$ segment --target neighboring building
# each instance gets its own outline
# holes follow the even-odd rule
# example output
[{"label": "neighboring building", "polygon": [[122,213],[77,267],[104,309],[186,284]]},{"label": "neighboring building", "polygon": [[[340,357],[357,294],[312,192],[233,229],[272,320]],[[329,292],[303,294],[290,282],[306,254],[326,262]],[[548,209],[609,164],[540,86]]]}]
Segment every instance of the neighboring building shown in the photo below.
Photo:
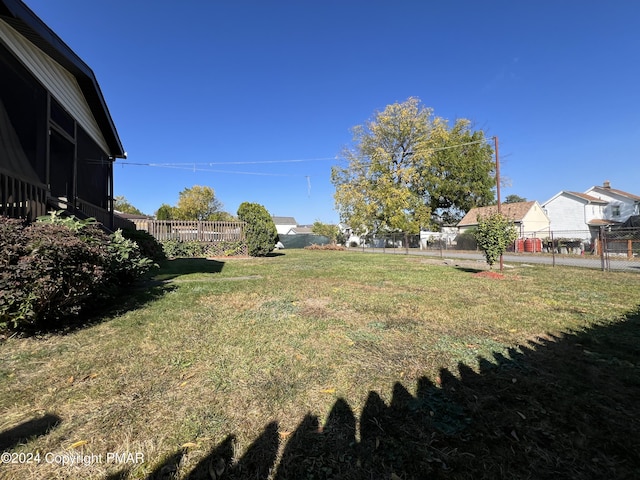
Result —
[{"label": "neighboring building", "polygon": [[[520,238],[527,237],[542,237],[548,235],[550,222],[541,205],[536,201],[527,201],[529,202],[507,203],[501,205],[501,213],[514,222]],[[463,233],[477,227],[478,223],[478,217],[484,217],[497,212],[497,205],[492,206],[472,208],[463,218],[458,224],[459,233]]]},{"label": "neighboring building", "polygon": [[554,232],[558,232],[556,236],[561,235],[588,240],[594,237],[600,226],[607,223],[603,221],[604,215],[604,210],[607,205],[606,201],[587,194],[569,191],[561,191],[542,205],[551,223],[551,227]]},{"label": "neighboring building", "polygon": [[92,216],[110,228],[114,227],[113,204],[113,161],[126,155],[93,71],[51,30],[20,0],[0,0],[0,214],[32,220],[45,213],[49,205],[57,209],[63,208],[80,216]]},{"label": "neighboring building", "polygon": [[609,220],[622,223],[626,221],[629,217],[640,214],[640,196],[612,188],[609,181],[605,181],[602,186],[593,186],[584,193],[607,202],[603,212],[603,219]]},{"label": "neighboring building", "polygon": [[612,188],[609,181],[605,181],[602,186],[594,186],[582,193],[566,191],[561,191],[542,205],[551,221],[551,227],[553,231],[567,232],[576,231],[574,238],[593,239],[597,237],[598,230],[603,226],[620,225],[632,216],[639,214],[640,202],[640,196]]},{"label": "neighboring building", "polygon": [[290,229],[286,234],[291,235],[309,234],[313,234],[312,226],[304,225],[300,225]]},{"label": "neighboring building", "polygon": [[291,217],[271,216],[274,222],[276,227],[277,233],[281,235],[285,235],[290,234],[290,230],[297,228],[297,223],[295,218]]}]

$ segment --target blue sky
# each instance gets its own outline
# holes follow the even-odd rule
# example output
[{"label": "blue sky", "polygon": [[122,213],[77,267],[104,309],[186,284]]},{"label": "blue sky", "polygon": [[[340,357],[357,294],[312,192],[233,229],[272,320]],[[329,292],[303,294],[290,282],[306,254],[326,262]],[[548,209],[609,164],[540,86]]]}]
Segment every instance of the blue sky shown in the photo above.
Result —
[{"label": "blue sky", "polygon": [[[344,147],[351,144],[351,128],[370,119],[376,111],[413,96],[451,122],[460,117],[469,118],[489,136],[499,136],[502,174],[509,178],[510,186],[502,189],[502,195],[516,194],[543,202],[562,190],[583,191],[608,179],[613,187],[640,195],[640,2],[621,0],[603,2],[592,0],[493,1],[265,0],[256,1],[26,0],[27,5],[94,70],[129,158],[115,165],[115,195],[122,195],[145,213],[153,213],[162,203],[175,204],[180,191],[195,184],[212,186],[225,210],[235,214],[240,203],[247,201],[261,203],[274,215],[295,217],[298,223],[337,222],[329,173]],[[133,165],[129,163],[175,164],[172,168]]]}]

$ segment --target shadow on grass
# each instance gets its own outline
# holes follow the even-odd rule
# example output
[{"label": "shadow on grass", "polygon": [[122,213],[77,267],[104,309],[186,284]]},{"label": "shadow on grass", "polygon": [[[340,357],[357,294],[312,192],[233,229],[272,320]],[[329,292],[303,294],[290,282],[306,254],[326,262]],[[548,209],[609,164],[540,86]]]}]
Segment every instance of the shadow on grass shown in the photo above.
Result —
[{"label": "shadow on grass", "polygon": [[61,419],[57,415],[51,414],[46,415],[22,423],[6,431],[0,432],[0,451],[4,451],[12,449],[21,443],[26,442],[33,437],[46,435],[51,430],[55,428],[61,423]]},{"label": "shadow on grass", "polygon": [[102,322],[111,318],[142,307],[146,304],[154,301],[176,288],[176,287],[167,283],[172,279],[181,275],[193,273],[218,273],[222,271],[224,262],[202,258],[182,258],[163,261],[159,272],[154,275],[153,271],[145,277],[110,297],[105,301],[100,301],[85,305],[78,316],[70,316],[52,326],[39,325],[23,327],[20,333],[27,336],[46,334],[67,334]]},{"label": "shadow on grass", "polygon": [[158,280],[162,280],[166,281],[181,275],[196,273],[220,273],[224,266],[224,262],[205,258],[175,258],[177,259],[166,260],[161,263],[161,273],[153,277]]},{"label": "shadow on grass", "polygon": [[456,266],[455,268],[460,271],[470,273],[477,273],[482,272],[487,270],[482,269],[465,267]]},{"label": "shadow on grass", "polygon": [[[539,478],[586,479],[603,478],[632,479],[640,471],[640,312],[634,311],[616,324],[598,326],[558,337],[539,337],[505,355],[495,353],[491,359],[479,358],[479,372],[459,363],[456,375],[444,368],[435,379],[421,378],[413,395],[399,382],[394,385],[391,402],[387,405],[376,391],[371,391],[358,419],[345,399],[336,401],[324,425],[320,425],[316,416],[308,414],[287,441],[280,459],[276,463],[279,438],[277,424],[270,423],[237,464],[232,462],[233,438],[229,437],[189,472],[179,472],[190,480],[209,478],[242,479],[326,479],[412,479],[435,478],[460,479]],[[206,476],[210,466],[224,474]],[[165,462],[147,480],[157,478]]]}]

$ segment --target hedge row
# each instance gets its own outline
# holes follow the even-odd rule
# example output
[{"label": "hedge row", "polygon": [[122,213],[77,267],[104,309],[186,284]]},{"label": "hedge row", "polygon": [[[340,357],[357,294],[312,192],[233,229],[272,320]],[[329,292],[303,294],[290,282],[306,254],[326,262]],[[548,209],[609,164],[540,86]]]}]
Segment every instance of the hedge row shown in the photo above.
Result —
[{"label": "hedge row", "polygon": [[185,242],[173,240],[168,240],[161,243],[165,255],[170,258],[185,257],[212,257],[235,256],[247,256],[247,247],[246,243],[241,241],[229,242],[231,241],[210,243],[206,242],[192,241]]},{"label": "hedge row", "polygon": [[61,328],[72,316],[76,316],[90,304],[113,296],[119,288],[130,283],[154,266],[153,261],[143,256],[135,242],[124,237],[120,231],[110,235],[105,234],[94,222],[61,217],[53,215],[33,224],[26,224],[20,220],[0,217],[0,328],[26,329],[30,328],[47,329]]}]

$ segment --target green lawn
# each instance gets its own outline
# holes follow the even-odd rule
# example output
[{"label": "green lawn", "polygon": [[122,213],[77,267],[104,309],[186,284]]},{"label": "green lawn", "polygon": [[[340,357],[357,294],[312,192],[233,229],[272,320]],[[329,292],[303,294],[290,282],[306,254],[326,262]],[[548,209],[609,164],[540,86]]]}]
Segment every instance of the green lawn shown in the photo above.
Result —
[{"label": "green lawn", "polygon": [[[262,259],[180,259],[166,262],[154,278],[130,293],[90,326],[67,333],[27,338],[12,337],[0,342],[0,446],[22,462],[18,453],[41,455],[31,463],[0,465],[0,478],[209,478],[208,466],[225,467],[224,478],[624,478],[630,478],[639,470],[640,392],[640,275],[555,267],[517,267],[507,271],[503,280],[478,277],[472,268],[441,265],[419,257],[345,252],[293,250]],[[84,460],[80,465],[59,465],[63,459]],[[106,456],[111,453],[133,453],[129,458]]]}]

